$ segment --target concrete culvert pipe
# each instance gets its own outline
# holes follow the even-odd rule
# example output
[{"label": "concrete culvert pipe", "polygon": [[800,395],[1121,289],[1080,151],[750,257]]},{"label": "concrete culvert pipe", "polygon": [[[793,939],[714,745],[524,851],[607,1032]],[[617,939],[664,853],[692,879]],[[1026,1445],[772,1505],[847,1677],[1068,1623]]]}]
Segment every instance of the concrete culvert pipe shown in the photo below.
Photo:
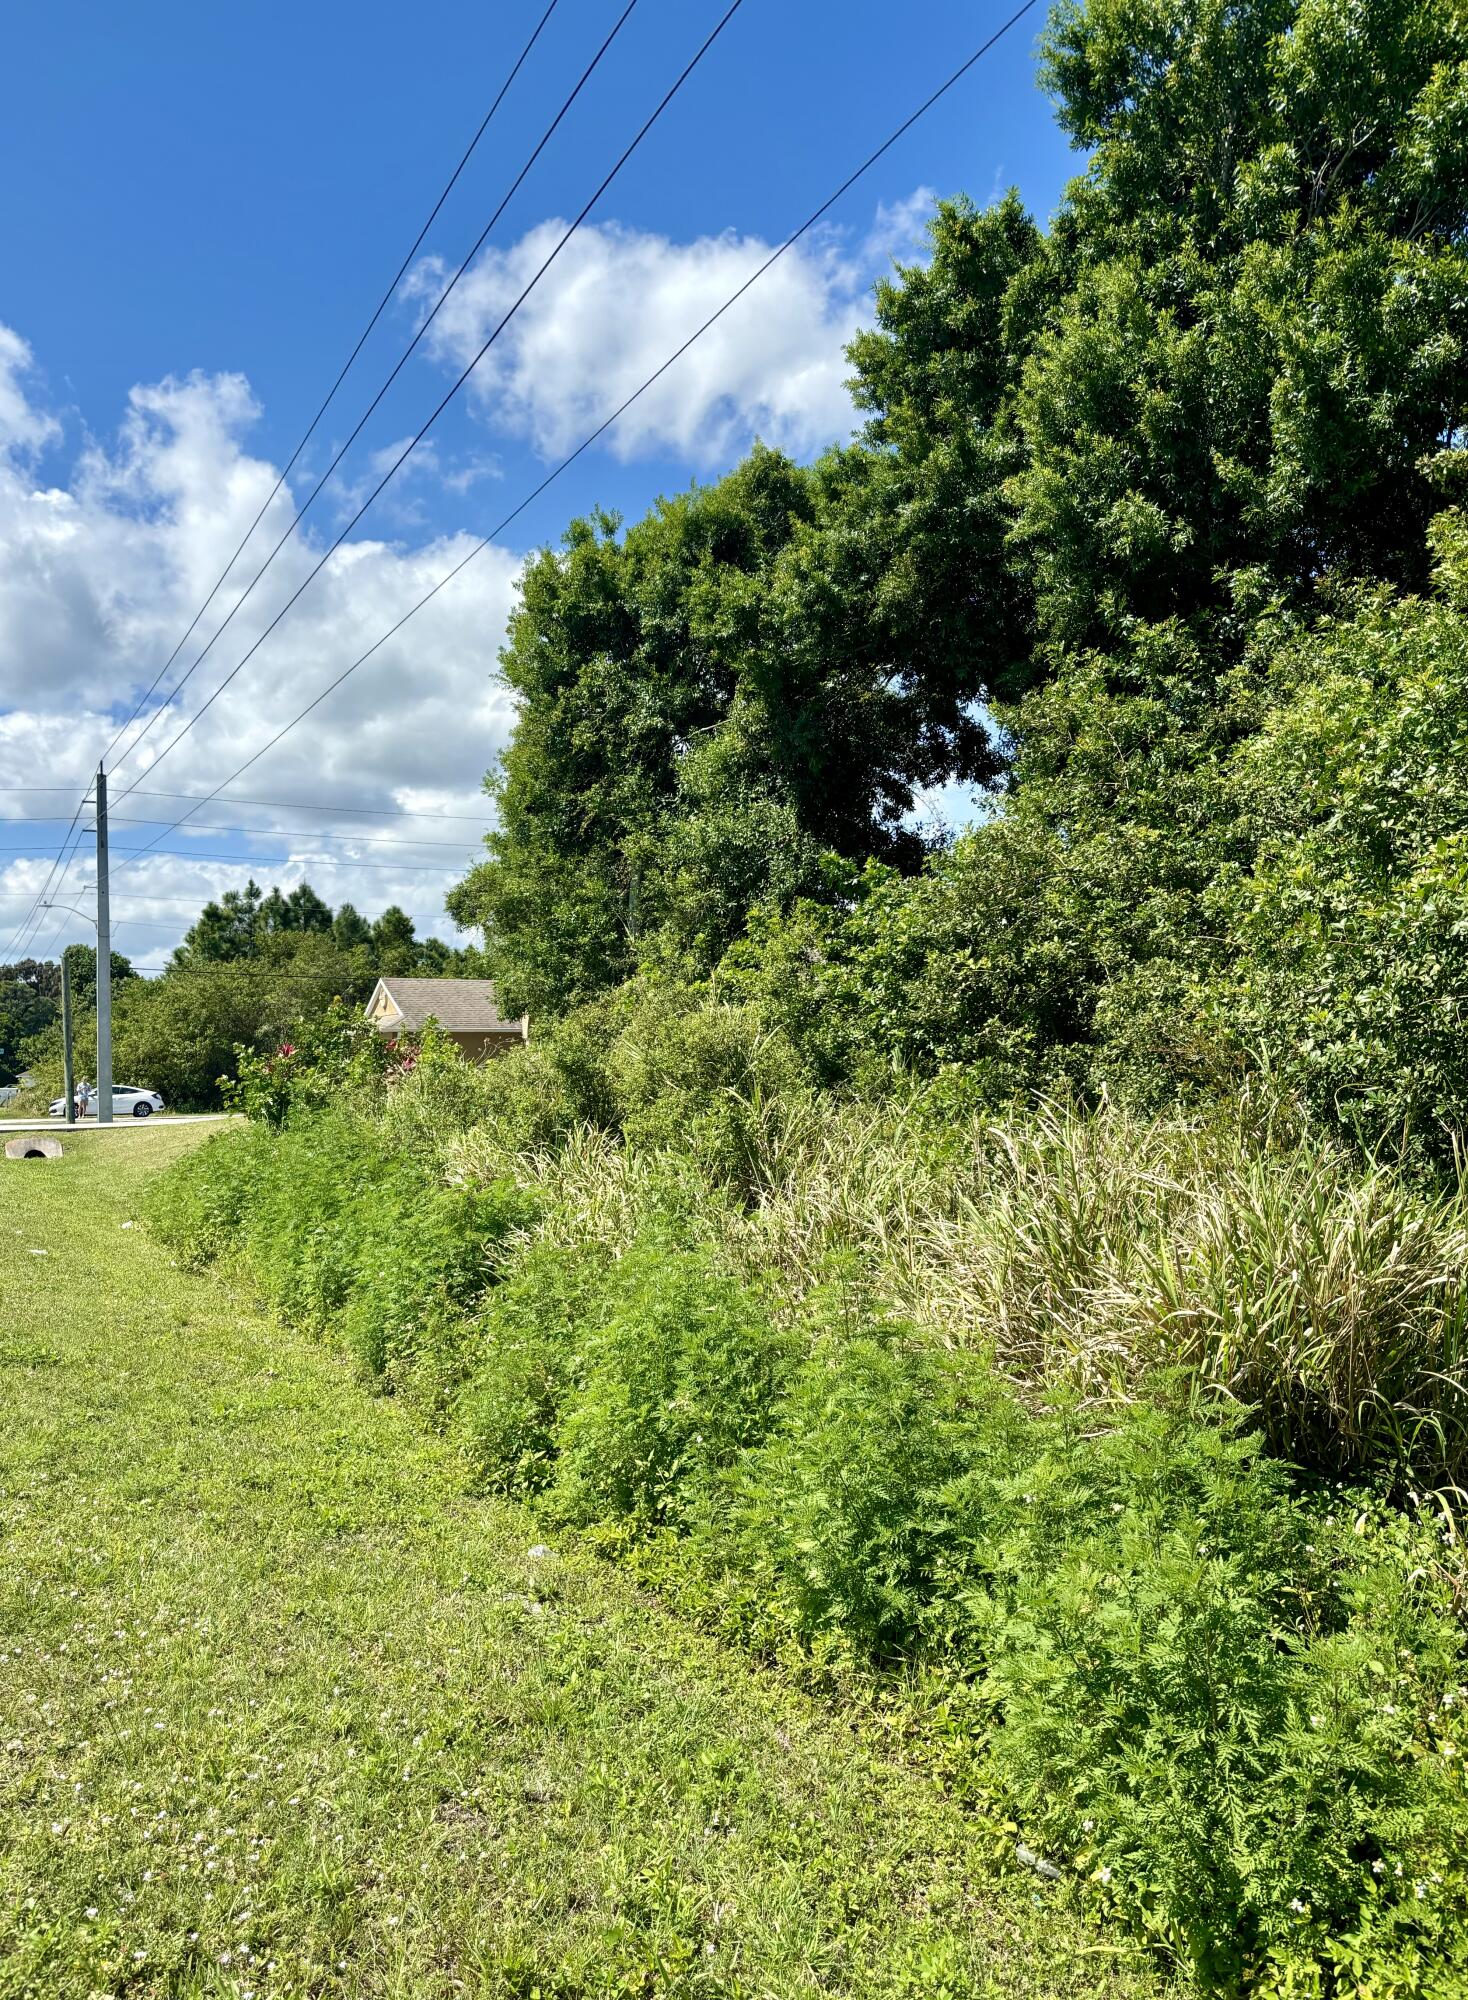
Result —
[{"label": "concrete culvert pipe", "polygon": [[62,1157],[62,1147],[59,1141],[48,1136],[27,1136],[9,1140],[5,1147],[6,1158],[11,1160],[54,1159]]}]

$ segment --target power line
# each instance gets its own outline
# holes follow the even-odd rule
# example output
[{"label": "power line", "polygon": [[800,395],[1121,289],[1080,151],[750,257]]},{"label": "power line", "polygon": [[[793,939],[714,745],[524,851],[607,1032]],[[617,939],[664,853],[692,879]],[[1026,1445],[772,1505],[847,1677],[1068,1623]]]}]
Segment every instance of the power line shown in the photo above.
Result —
[{"label": "power line", "polygon": [[[340,971],[297,971],[290,968],[255,970],[247,959],[237,959],[206,962],[181,968],[170,964],[134,964],[132,968],[136,974],[167,974],[186,970],[191,977],[215,973],[254,981],[294,986],[308,984],[333,985],[339,988],[350,983],[351,974]],[[418,945],[439,940],[416,939]],[[473,948],[447,946],[449,950]]]},{"label": "power line", "polygon": [[398,619],[281,728],[194,807],[166,828],[163,837],[185,824],[202,805],[211,802],[262,759],[419,613],[633,406],[704,335],[780,260],[786,255],[887,152],[981,61],[990,50],[1038,4],[1038,0],[1026,0],[800,224],[712,314],[508,513]]},{"label": "power line", "polygon": [[[301,596],[455,396],[568,243],[741,6],[744,0],[730,0],[730,5],[610,169],[477,352],[317,563],[226,677],[153,760],[150,771],[195,727]],[[129,795],[131,786],[118,794],[118,803]],[[628,0],[628,12],[636,1]]]},{"label": "power line", "polygon": [[548,4],[437,199],[394,276],[387,287],[325,397],[277,478],[275,483],[225,567],[151,684],[111,740],[100,761],[105,764],[120,740],[157,688],[227,579],[317,428],[382,315],[395,295],[398,287],[504,99],[548,23],[560,0],[550,0]]},{"label": "power line", "polygon": [[[313,838],[392,847],[441,848],[462,854],[472,843],[466,840],[448,841],[410,837],[375,836],[348,831],[338,832],[328,828],[274,828],[201,821],[199,830],[230,832],[285,841],[304,835]],[[163,824],[161,819],[141,816],[111,815],[112,823],[142,826]]]},{"label": "power line", "polygon": [[[84,790],[68,829],[45,880],[33,901],[30,910],[12,940],[8,955],[12,960],[19,956],[20,942],[23,938],[28,946],[38,936],[44,922],[41,912],[54,889],[59,894],[79,846],[84,830],[78,830],[78,824],[88,802],[88,792]],[[59,926],[47,948],[47,956],[64,927]],[[58,864],[61,871],[58,879]]]},{"label": "power line", "polygon": [[29,910],[12,937],[8,955],[12,960],[17,956],[22,938],[32,938],[40,929],[39,913],[45,897],[49,894],[56,877],[56,870],[62,854],[76,829],[88,802],[89,788],[84,788],[82,796],[71,818],[67,833],[63,837],[55,859],[45,881],[33,900]]},{"label": "power line", "polygon": [[[307,838],[394,847],[421,848],[441,848],[461,853],[474,845],[469,837],[447,841],[410,837],[375,836],[354,831],[309,826],[285,827],[246,826],[233,823],[200,822],[194,830],[233,833],[288,842],[294,839]],[[0,855],[45,859],[52,851],[32,842],[20,846],[0,848]],[[111,823],[144,826],[163,825],[161,817],[110,815]],[[84,834],[95,830],[88,825],[80,830]]]},{"label": "power line", "polygon": [[[472,815],[438,812],[419,812],[395,807],[350,805],[327,801],[278,800],[249,798],[231,798],[224,803],[331,814],[357,814],[383,818],[394,817],[455,822],[478,825],[494,825],[494,815]],[[130,788],[132,796],[187,800],[201,795],[140,787]],[[72,787],[6,787],[7,791],[17,795],[70,794]],[[0,825],[15,824],[59,823],[67,818],[64,813],[55,815],[24,815],[12,822],[0,819]]]},{"label": "power line", "polygon": [[[417,812],[399,808],[341,805],[325,802],[231,798],[224,803],[288,810],[317,811],[330,814],[342,813],[363,814],[380,817],[402,817],[426,820],[443,820],[478,825],[492,825],[496,823],[494,816]],[[187,799],[197,795],[140,788],[134,794],[140,797]]]},{"label": "power line", "polygon": [[[134,753],[160,716],[178,697],[241,607],[249,598],[326,484],[347,452],[378,407],[407,361],[415,351],[463,275],[555,132],[574,104],[589,79],[601,62],[639,0],[627,0],[623,11],[554,117],[480,234],[466,259],[462,261],[452,278],[380,387],[345,442],[340,446],[285,530],[246,589],[234,604],[206,644],[166,698],[153,713],[123,755],[123,761]],[[383,480],[329,550],[323,562],[331,555],[400,465],[438,415],[437,411],[413,440]],[[216,693],[222,689],[245,662],[241,661]],[[283,616],[296,599],[293,595],[279,616]],[[313,570],[306,580],[308,584],[317,572]],[[272,630],[276,619],[265,631]]]},{"label": "power line", "polygon": [[[298,855],[206,854],[193,849],[159,849],[151,845],[139,848],[114,847],[113,853],[130,854],[153,853],[264,866],[290,865],[302,859],[317,859],[332,867],[418,868],[440,873],[448,864],[373,862],[346,855],[303,856]],[[195,830],[234,832],[290,842],[294,833],[304,839],[344,841],[355,845],[371,844],[414,848],[429,847],[440,848],[466,858],[473,854],[471,842],[378,839],[353,833],[337,833],[324,829],[255,829],[212,823],[200,823]],[[11,856],[17,859],[46,859],[51,852],[29,845],[16,848],[0,848],[0,856]],[[123,816],[119,823],[147,826],[160,823],[154,820],[129,819]],[[60,859],[63,850],[57,850],[54,859]]]},{"label": "power line", "polygon": [[[153,895],[145,890],[134,896],[113,897],[114,902],[127,903],[140,903],[152,907],[165,907],[200,913],[203,907],[196,897],[192,899],[167,898]],[[413,912],[406,913],[417,919],[437,922],[443,919],[445,912],[440,909],[431,913]],[[226,891],[220,895],[228,894],[232,892]],[[348,906],[344,903],[337,908]],[[214,897],[208,900],[219,900]]]},{"label": "power line", "polygon": [[[535,28],[497,94],[474,136],[455,168],[453,173],[440,194],[434,206],[419,232],[413,244],[383,295],[367,324],[335,380],[327,395],[294,450],[250,527],[204,601],[196,612],[188,627],[182,635],[153,681],[135,706],[129,716],[114,735],[103,754],[99,762],[104,765],[112,753],[121,737],[136,719],[147,701],[160,684],[167,671],[197,626],[204,613],[224,583],[254,533],[265,513],[280,490],[291,470],[296,463],[309,440],[314,433],[321,420],[354,363],[361,350],[396,291],[397,287],[423,242],[429,229],[433,224],[475,150],[513,82],[529,56],[560,0],[550,0]],[[53,863],[53,868],[41,890],[36,897],[29,911],[14,935],[10,949],[12,958],[16,955],[21,938],[27,934],[39,929],[39,912],[45,897],[49,894],[55,879],[55,867]],[[73,829],[86,805],[86,795],[85,790],[72,820]],[[341,454],[339,452],[336,459],[334,459],[327,475],[323,475],[323,481],[319,482],[311,497],[315,499],[315,493],[319,491],[324,479],[339,460]],[[372,406],[373,409],[388,385],[384,384],[384,391],[380,391]],[[214,634],[214,638],[219,637],[219,631],[223,630],[223,624]],[[147,727],[151,727],[151,720],[142,733],[147,734]],[[417,337],[421,339],[421,332],[427,329],[425,324],[425,328],[421,329]],[[479,246],[477,243],[475,247],[476,253]],[[61,878],[64,882],[64,870]],[[238,602],[233,609],[238,609]],[[258,574],[254,582],[259,580]],[[353,438],[358,434],[354,431]],[[287,530],[288,535],[293,530]],[[230,617],[234,616],[231,610]],[[482,235],[479,242],[483,241]],[[443,304],[441,299],[438,304]],[[367,413],[370,417],[371,410]],[[213,639],[209,642],[212,646]],[[254,587],[252,582],[250,589]],[[457,282],[457,275],[454,282]],[[194,664],[198,664],[197,659]]]},{"label": "power line", "polygon": [[375,862],[334,855],[242,856],[234,854],[196,852],[185,848],[164,848],[150,845],[138,848],[112,847],[112,854],[132,857],[136,860],[149,855],[235,865],[242,868],[287,867],[306,866],[396,873],[407,872],[427,872],[439,875],[452,872],[447,863]]}]

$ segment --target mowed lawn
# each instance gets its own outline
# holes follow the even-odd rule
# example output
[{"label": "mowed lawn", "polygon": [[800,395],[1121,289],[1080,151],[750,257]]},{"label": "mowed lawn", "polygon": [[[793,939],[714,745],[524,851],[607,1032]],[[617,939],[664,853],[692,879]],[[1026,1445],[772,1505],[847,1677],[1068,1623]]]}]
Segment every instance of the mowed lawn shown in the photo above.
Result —
[{"label": "mowed lawn", "polygon": [[391,1401],[369,1395],[344,1361],[273,1324],[224,1283],[179,1272],[136,1220],[145,1179],[203,1135],[172,1129],[75,1137],[61,1163],[0,1163],[0,1995],[517,1995],[1134,1995],[1158,1990],[1116,1947],[1078,1924],[1049,1885],[995,1868],[972,1824],[920,1774],[888,1762],[835,1716],[641,1600],[621,1575],[565,1543],[547,1554],[528,1515],[466,1497],[452,1455]]}]

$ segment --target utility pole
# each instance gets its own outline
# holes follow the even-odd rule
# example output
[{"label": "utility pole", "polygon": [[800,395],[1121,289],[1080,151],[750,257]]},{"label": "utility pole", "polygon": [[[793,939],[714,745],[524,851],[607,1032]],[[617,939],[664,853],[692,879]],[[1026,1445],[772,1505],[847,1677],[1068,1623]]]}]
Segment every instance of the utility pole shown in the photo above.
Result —
[{"label": "utility pole", "polygon": [[96,852],[96,924],[97,936],[96,959],[97,1079],[97,1115],[99,1125],[113,1122],[113,1083],[112,1074],[110,903],[108,873],[107,780],[104,767],[99,764],[95,790]]},{"label": "utility pole", "polygon": [[75,1122],[75,1084],[74,1079],[72,1001],[69,965],[65,949],[63,949],[61,967],[64,1094],[65,1092],[65,1122],[72,1126]]}]

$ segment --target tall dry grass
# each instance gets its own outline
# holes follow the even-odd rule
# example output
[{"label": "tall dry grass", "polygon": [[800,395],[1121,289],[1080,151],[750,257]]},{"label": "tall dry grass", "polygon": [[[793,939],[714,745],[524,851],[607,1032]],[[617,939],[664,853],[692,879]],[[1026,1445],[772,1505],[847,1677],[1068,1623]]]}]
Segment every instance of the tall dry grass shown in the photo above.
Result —
[{"label": "tall dry grass", "polygon": [[1427,1194],[1385,1168],[1362,1167],[1321,1140],[1279,1132],[1248,1114],[1233,1121],[1137,1118],[1112,1105],[1087,1113],[1057,1103],[1005,1118],[937,1122],[919,1101],[871,1106],[788,1093],[748,1104],[748,1185],[733,1193],[700,1175],[695,1158],[671,1149],[639,1150],[583,1127],[554,1149],[523,1153],[496,1127],[480,1127],[451,1142],[454,1171],[534,1182],[545,1201],[533,1234],[562,1242],[594,1240],[619,1253],[657,1215],[677,1214],[717,1239],[746,1274],[768,1278],[793,1313],[836,1273],[934,1340],[989,1350],[1023,1390],[1065,1383],[1098,1402],[1132,1395],[1164,1370],[1253,1409],[1274,1450],[1298,1462],[1343,1473],[1391,1465],[1432,1480],[1468,1483],[1468,1208],[1462,1190]]}]

